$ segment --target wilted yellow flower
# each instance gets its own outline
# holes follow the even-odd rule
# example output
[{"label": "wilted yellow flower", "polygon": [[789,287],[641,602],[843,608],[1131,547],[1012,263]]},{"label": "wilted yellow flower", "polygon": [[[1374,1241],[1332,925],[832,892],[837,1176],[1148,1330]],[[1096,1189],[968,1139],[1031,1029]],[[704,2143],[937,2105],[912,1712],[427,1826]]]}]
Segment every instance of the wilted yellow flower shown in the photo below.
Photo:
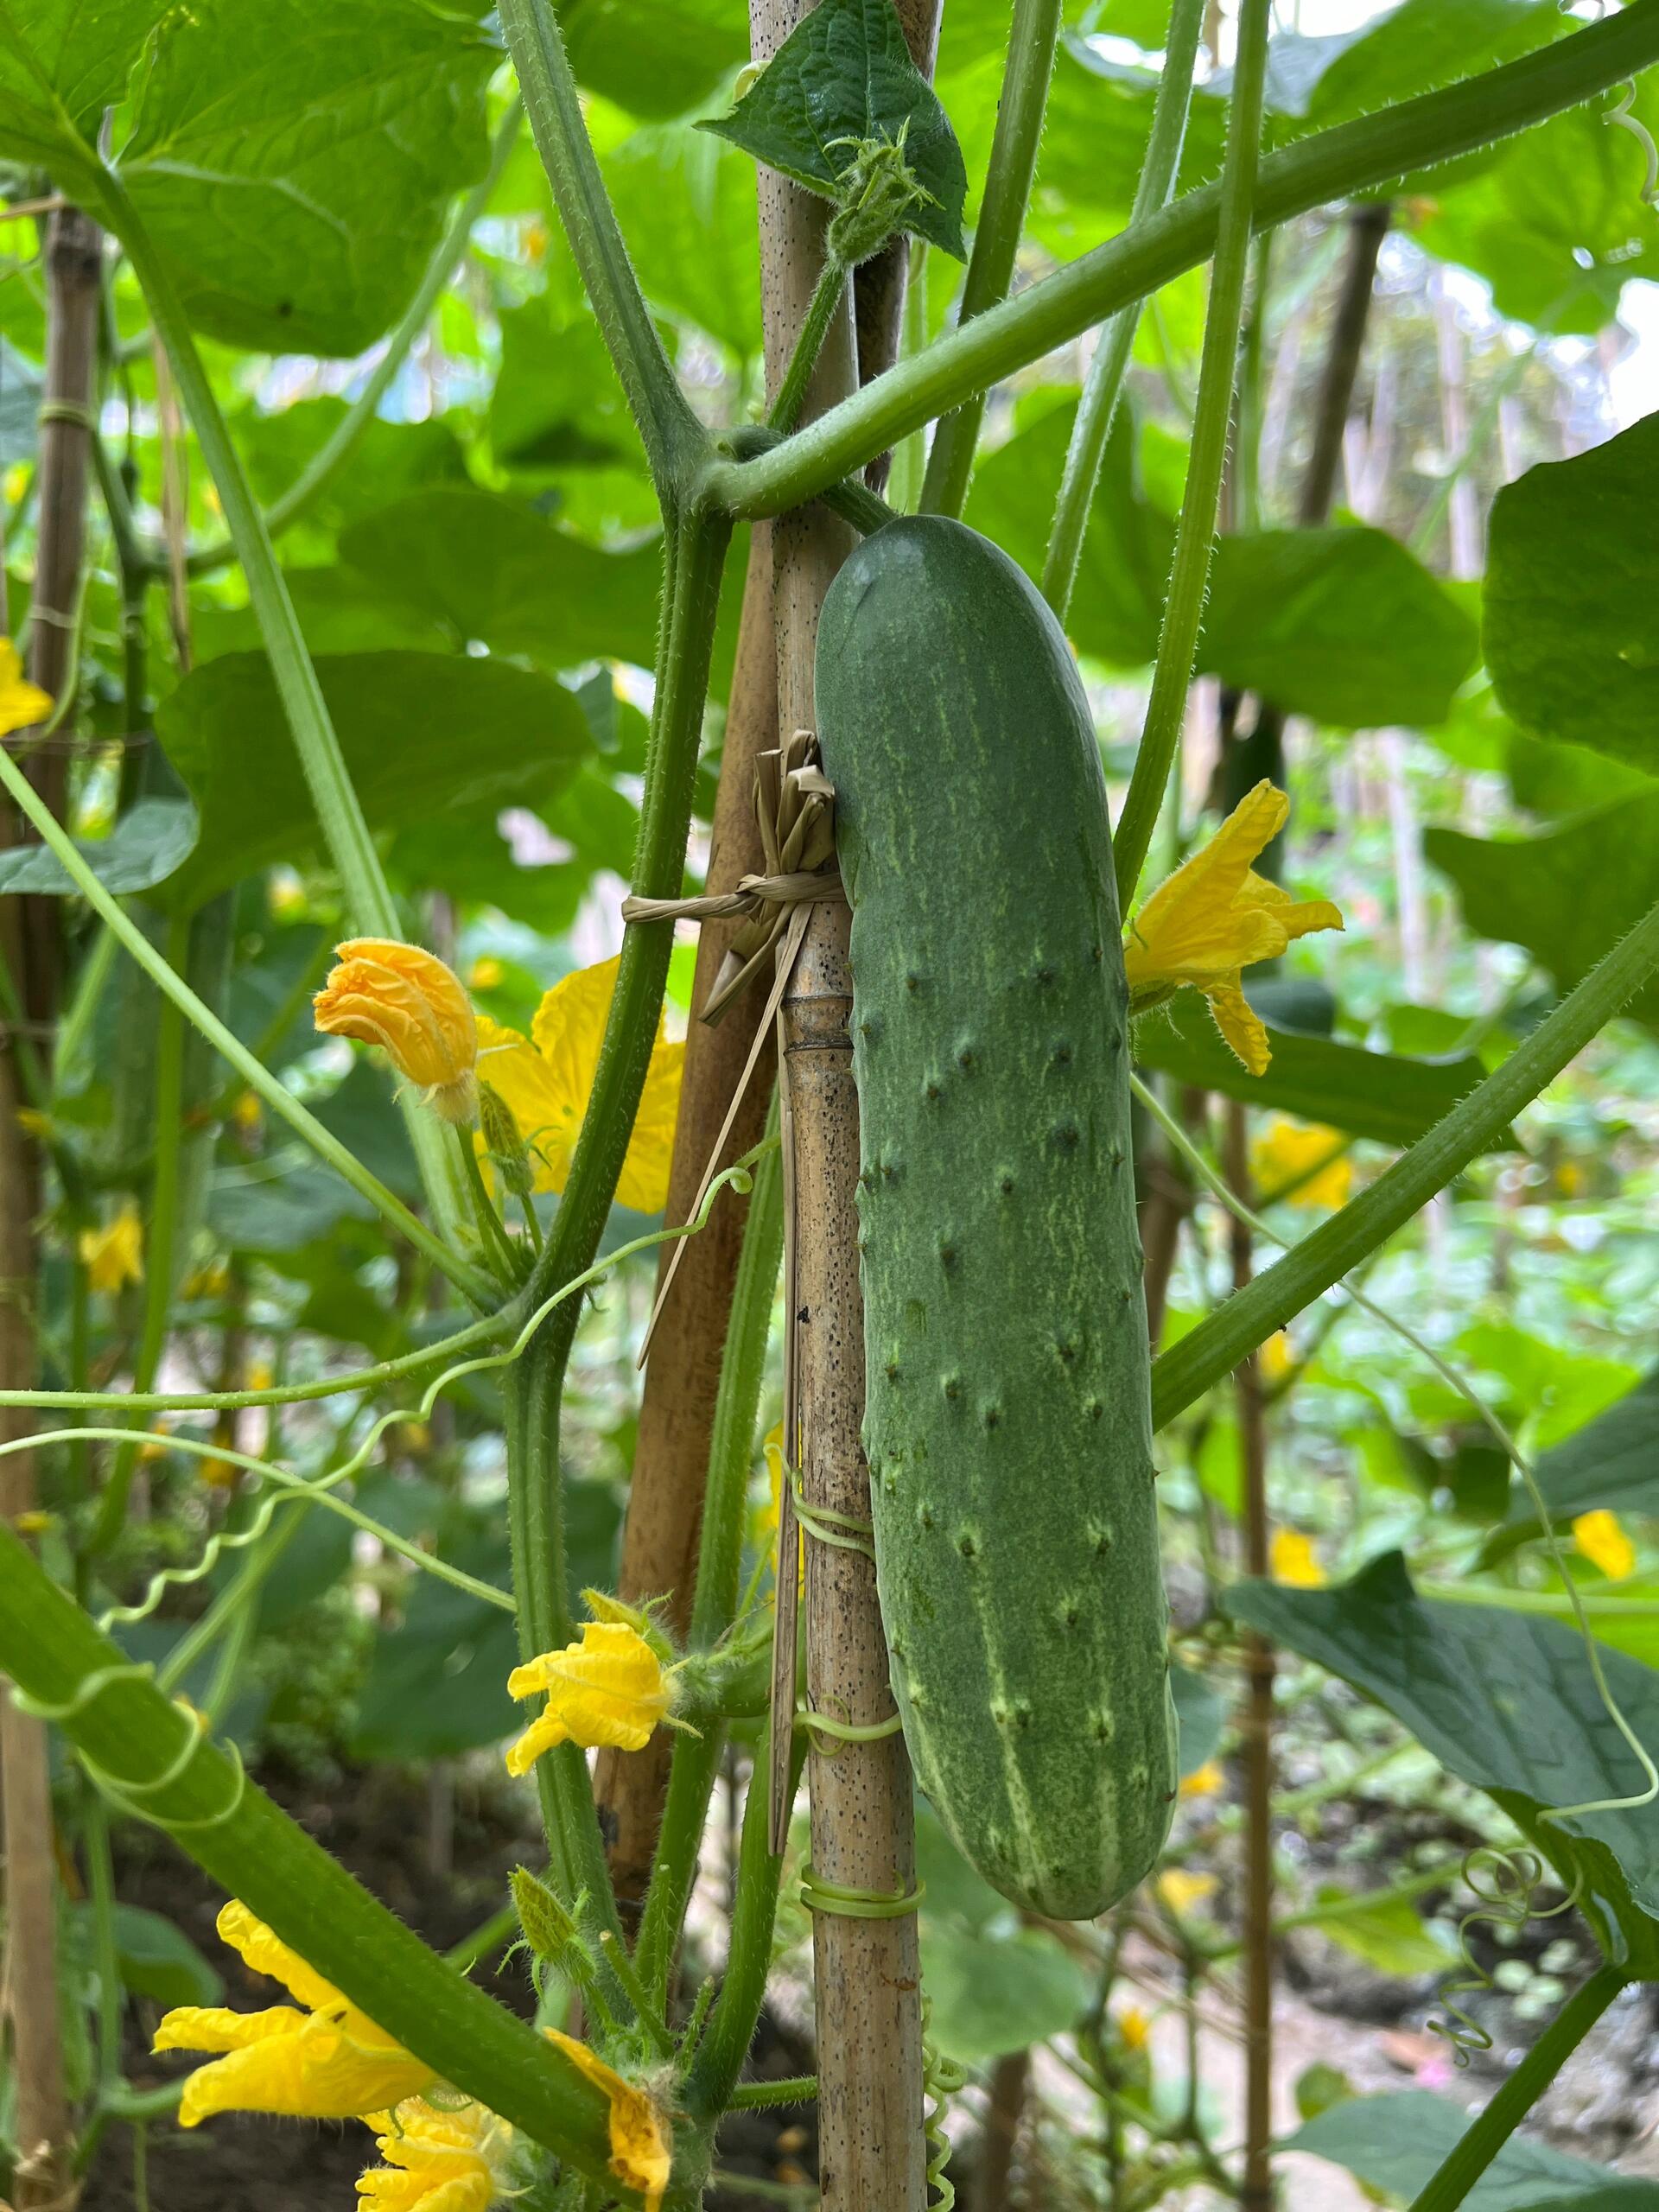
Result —
[{"label": "wilted yellow flower", "polygon": [[1205,997],[1224,1039],[1253,1075],[1262,1075],[1272,1058],[1265,1029],[1243,997],[1240,973],[1244,967],[1283,955],[1291,941],[1312,931],[1344,927],[1339,910],[1328,900],[1295,901],[1287,891],[1255,874],[1250,865],[1283,826],[1289,802],[1275,786],[1263,779],[1243,798],[1207,844],[1194,853],[1146,900],[1130,926],[1125,959],[1133,1013],[1162,1005],[1183,985],[1193,985]]},{"label": "wilted yellow flower", "polygon": [[366,2125],[375,2133],[383,2164],[366,2169],[356,2183],[357,2193],[372,2212],[485,2212],[505,2194],[514,2134],[509,2124],[474,2100],[450,2108],[439,2108],[418,2101],[366,2116]]},{"label": "wilted yellow flower", "polygon": [[[545,995],[532,1025],[532,1039],[482,1016],[479,1022],[481,1073],[510,1108],[531,1151],[537,1190],[563,1192],[598,1064],[600,1047],[620,965],[613,958],[568,976]],[[620,1204],[643,1212],[659,1212],[666,1203],[684,1053],[683,1045],[668,1042],[661,1017],[639,1106],[616,1192]]]},{"label": "wilted yellow flower", "polygon": [[1130,2005],[1113,2015],[1120,2037],[1126,2048],[1132,2052],[1144,2051],[1149,2044],[1151,2024],[1149,2016],[1139,2007]]},{"label": "wilted yellow flower", "polygon": [[1346,1137],[1329,1127],[1297,1122],[1276,1114],[1253,1141],[1250,1149],[1251,1174],[1262,1204],[1271,1204],[1283,1192],[1287,1203],[1296,1208],[1338,1208],[1348,1200],[1352,1173]]},{"label": "wilted yellow flower", "polygon": [[168,2012],[160,2024],[152,2049],[224,2053],[189,2075],[180,2107],[180,2124],[189,2128],[216,2112],[237,2109],[321,2119],[352,2118],[387,2109],[429,2088],[437,2079],[434,2070],[392,2040],[239,1903],[232,1900],[220,1911],[217,1924],[221,1937],[256,1971],[280,1981],[307,2011],[284,2005],[254,2013],[189,2006]]},{"label": "wilted yellow flower", "polygon": [[672,1682],[656,1650],[635,1628],[620,1620],[583,1623],[578,1641],[513,1669],[508,1681],[509,1694],[518,1700],[545,1692],[547,1707],[505,1755],[510,1772],[523,1776],[544,1751],[569,1740],[587,1748],[605,1745],[632,1751],[643,1748],[660,1721],[668,1717],[673,1697]]},{"label": "wilted yellow flower", "polygon": [[648,2212],[658,2212],[671,2167],[671,2142],[666,2125],[650,2097],[602,2061],[586,2044],[556,2030],[546,2029],[547,2037],[605,2094],[609,2103],[610,2168],[618,2181],[644,2196]]},{"label": "wilted yellow flower", "polygon": [[112,1218],[101,1228],[82,1230],[78,1240],[79,1256],[86,1268],[92,1290],[114,1296],[128,1284],[143,1280],[143,1230],[137,1202],[128,1199]]},{"label": "wilted yellow flower", "polygon": [[1192,1872],[1179,1868],[1168,1868],[1157,1877],[1154,1886],[1158,1898],[1177,1914],[1185,1914],[1213,1896],[1218,1885],[1217,1877],[1210,1872]]},{"label": "wilted yellow flower", "polygon": [[10,638],[0,636],[0,736],[41,723],[50,713],[54,703],[51,696],[26,679],[21,658]]},{"label": "wilted yellow flower", "polygon": [[1635,1570],[1636,1550],[1615,1512],[1599,1509],[1576,1517],[1571,1526],[1578,1550],[1612,1581],[1623,1580]]},{"label": "wilted yellow flower", "polygon": [[1178,1787],[1178,1796],[1184,1800],[1217,1793],[1225,1787],[1225,1777],[1218,1764],[1210,1759],[1181,1780]]},{"label": "wilted yellow flower", "polygon": [[1282,1528],[1274,1531],[1270,1545],[1270,1571],[1274,1580],[1287,1586],[1306,1588],[1324,1587],[1328,1580],[1317,1557],[1311,1539],[1301,1532]]},{"label": "wilted yellow flower", "polygon": [[323,1033],[346,1036],[383,1047],[398,1071],[419,1089],[424,1100],[447,1121],[461,1125],[475,1119],[478,1032],[472,1004],[459,980],[445,963],[421,948],[392,940],[362,938],[344,942],[335,949],[339,963],[313,1001],[315,1025]]},{"label": "wilted yellow flower", "polygon": [[469,988],[477,990],[493,989],[502,982],[505,971],[503,961],[493,956],[480,956],[474,960],[468,971],[467,981]]}]

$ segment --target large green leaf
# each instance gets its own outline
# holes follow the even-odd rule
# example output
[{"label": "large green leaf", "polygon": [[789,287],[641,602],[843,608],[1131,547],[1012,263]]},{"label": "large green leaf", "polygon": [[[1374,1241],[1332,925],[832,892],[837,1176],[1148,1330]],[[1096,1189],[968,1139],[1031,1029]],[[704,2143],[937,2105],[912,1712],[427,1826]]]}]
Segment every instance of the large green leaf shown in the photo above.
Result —
[{"label": "large green leaf", "polygon": [[904,227],[958,257],[965,253],[961,226],[968,179],[962,153],[938,96],[915,67],[893,0],[821,0],[789,35],[728,116],[701,125],[810,190],[835,198],[842,175],[852,164],[857,141],[904,139],[907,163],[929,198],[911,208]]},{"label": "large green leaf", "polygon": [[[1533,1473],[1555,1521],[1560,1522],[1598,1509],[1659,1516],[1659,1370],[1656,1366],[1623,1397],[1535,1460]],[[1487,1546],[1488,1558],[1497,1558],[1537,1532],[1539,1524],[1525,1487],[1515,1484],[1506,1525]]]},{"label": "large green leaf", "polygon": [[747,17],[740,0],[564,0],[558,15],[574,71],[581,83],[642,117],[670,117],[683,114],[709,98],[724,77],[749,60]]},{"label": "large green leaf", "polygon": [[[390,652],[321,659],[317,670],[353,781],[372,827],[391,829],[442,816],[487,816],[512,804],[542,804],[569,779],[591,744],[587,721],[573,696],[550,677],[499,661],[458,656]],[[204,664],[184,680],[159,709],[156,727],[169,759],[196,800],[202,828],[195,854],[166,887],[167,903],[188,908],[276,860],[297,858],[319,841],[314,810],[268,664],[261,655],[237,653]]]},{"label": "large green leaf", "polygon": [[1498,700],[1516,721],[1546,736],[1566,740],[1651,772],[1659,771],[1659,543],[1652,522],[1659,505],[1659,413],[1600,446],[1566,461],[1537,466],[1499,493],[1493,509],[1484,604],[1486,653]]},{"label": "large green leaf", "polygon": [[1409,1146],[1440,1120],[1484,1077],[1482,1065],[1470,1055],[1435,1060],[1404,1058],[1269,1025],[1272,1060],[1264,1075],[1254,1077],[1222,1040],[1203,1001],[1190,991],[1135,1025],[1135,1054],[1141,1064],[1192,1085],[1391,1145]]},{"label": "large green leaf", "polygon": [[646,299],[664,314],[695,324],[741,356],[756,353],[760,342],[756,179],[753,164],[737,149],[709,134],[679,124],[638,130],[601,156],[603,171]]},{"label": "large green leaf", "polygon": [[[102,885],[115,896],[125,896],[145,891],[168,879],[183,862],[197,841],[197,810],[186,799],[141,798],[117,823],[107,837],[78,843],[78,849]],[[0,854],[0,893],[78,895],[75,885],[56,857],[42,844],[28,844]]]},{"label": "large green leaf", "polygon": [[[1521,840],[1481,840],[1437,826],[1424,833],[1424,855],[1455,884],[1465,924],[1482,937],[1518,944],[1534,955],[1563,991],[1580,981],[1615,943],[1659,900],[1659,793],[1636,795],[1540,837]],[[1625,1009],[1650,1022],[1659,1019],[1659,984],[1649,983],[1636,995]]]},{"label": "large green leaf", "polygon": [[643,451],[597,326],[588,313],[563,324],[550,313],[546,299],[537,299],[501,315],[501,361],[490,404],[491,441],[497,460],[508,467],[644,467]]},{"label": "large green leaf", "polygon": [[[359,429],[351,448],[349,464],[334,470],[305,512],[308,523],[333,532],[361,515],[431,483],[467,481],[466,459],[450,422],[435,417],[420,422],[392,422],[378,416]],[[340,426],[348,410],[346,400],[326,395],[272,410],[251,407],[234,416],[231,427],[261,501],[270,505],[287,491]]]},{"label": "large green leaf", "polygon": [[103,110],[124,99],[129,75],[152,28],[167,10],[167,0],[0,0],[0,156],[11,161],[43,162],[63,181],[88,165]]},{"label": "large green leaf", "polygon": [[[1459,2106],[1427,2091],[1410,2091],[1342,2101],[1304,2125],[1283,2147],[1325,2158],[1355,2174],[1369,2188],[1402,2202],[1416,2196],[1467,2130],[1470,2117]],[[1541,2212],[1546,2206],[1583,2212],[1659,2212],[1659,2183],[1621,2178],[1523,2136],[1512,2136],[1463,2201],[1464,2212]]]},{"label": "large green leaf", "polygon": [[1297,1925],[1309,1927],[1380,1973],[1402,1980],[1444,1972],[1457,1963],[1459,1953],[1430,1931],[1408,1897],[1384,1893],[1367,1898],[1332,1885],[1320,1885],[1314,1906],[1297,1914]]},{"label": "large green leaf", "polygon": [[[1582,1884],[1579,1904],[1607,1952],[1644,1977],[1659,1976],[1659,1824],[1648,1809],[1585,1815],[1561,1824],[1541,1817],[1554,1807],[1635,1795],[1644,1786],[1637,1761],[1602,1704],[1578,1635],[1556,1621],[1496,1607],[1461,1605],[1419,1597],[1398,1552],[1383,1554],[1344,1586],[1308,1591],[1253,1580],[1236,1585],[1224,1601],[1232,1616],[1313,1661],[1384,1705],[1448,1770],[1491,1795],[1560,1869]],[[1602,1661],[1612,1694],[1640,1739],[1659,1744],[1659,1675],[1617,1652],[1603,1651]]]},{"label": "large green leaf", "polygon": [[1091,1986],[1081,1967],[1046,1930],[1022,1929],[1001,1935],[938,1931],[924,1921],[921,1936],[923,1977],[930,2004],[930,2035],[941,2051],[962,2063],[972,2063],[1021,2049],[1064,2031],[1075,2024],[1088,2001]]},{"label": "large green leaf", "polygon": [[334,0],[321,11],[308,0],[265,0],[254,10],[237,0],[197,0],[166,13],[148,60],[130,137],[120,160],[127,187],[197,327],[233,344],[276,351],[354,354],[384,332],[414,290],[436,244],[449,198],[482,175],[488,155],[484,93],[500,53],[474,22],[423,0]]}]

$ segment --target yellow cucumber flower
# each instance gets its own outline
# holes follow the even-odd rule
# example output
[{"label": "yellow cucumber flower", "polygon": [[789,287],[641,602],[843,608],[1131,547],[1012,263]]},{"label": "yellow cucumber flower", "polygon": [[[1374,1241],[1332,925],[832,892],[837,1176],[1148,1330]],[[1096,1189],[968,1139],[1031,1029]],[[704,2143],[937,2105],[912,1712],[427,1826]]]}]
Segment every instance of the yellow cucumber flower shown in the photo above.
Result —
[{"label": "yellow cucumber flower", "polygon": [[1634,1547],[1615,1512],[1603,1509],[1580,1515],[1571,1525],[1577,1548],[1611,1581],[1623,1580],[1633,1572],[1637,1562]]},{"label": "yellow cucumber flower", "polygon": [[646,1638],[626,1621],[613,1619],[583,1623],[577,1643],[543,1655],[512,1670],[506,1687],[515,1700],[546,1693],[547,1707],[505,1755],[509,1771],[522,1777],[543,1752],[568,1740],[586,1748],[605,1745],[629,1751],[641,1750],[669,1713],[674,1698],[671,1673]]},{"label": "yellow cucumber flower", "polygon": [[1130,2005],[1114,2015],[1114,2021],[1125,2048],[1133,2054],[1147,2050],[1150,2039],[1151,2022],[1149,2016],[1139,2007]]},{"label": "yellow cucumber flower", "polygon": [[336,946],[337,965],[313,1000],[315,1027],[324,1034],[344,1036],[383,1047],[398,1072],[419,1089],[424,1100],[448,1122],[463,1126],[475,1119],[478,1030],[472,1004],[461,982],[445,963],[421,948],[392,940],[359,938]]},{"label": "yellow cucumber flower", "polygon": [[556,2030],[546,2029],[547,2037],[606,2096],[609,2103],[610,2171],[620,2182],[644,2196],[648,2212],[658,2212],[671,2173],[672,2138],[653,2101],[641,2089],[626,2080],[582,2043]]},{"label": "yellow cucumber flower", "polygon": [[1270,1573],[1274,1581],[1287,1587],[1311,1588],[1325,1587],[1328,1579],[1318,1560],[1311,1539],[1301,1532],[1282,1528],[1274,1531],[1269,1548]]},{"label": "yellow cucumber flower", "polygon": [[10,637],[0,637],[0,736],[41,723],[50,714],[54,702],[50,695],[27,680],[18,652]]},{"label": "yellow cucumber flower", "polygon": [[[597,1068],[601,1042],[614,989],[620,961],[613,958],[567,976],[544,995],[533,1021],[531,1039],[483,1016],[480,1018],[481,1073],[512,1110],[531,1154],[537,1190],[563,1192]],[[668,1042],[661,1019],[616,1193],[620,1204],[640,1212],[658,1212],[666,1203],[684,1053],[683,1044]]]},{"label": "yellow cucumber flower", "polygon": [[78,1242],[79,1256],[86,1268],[92,1291],[114,1296],[128,1284],[140,1282],[143,1276],[143,1230],[137,1202],[128,1199],[109,1223],[99,1228],[81,1231]]},{"label": "yellow cucumber flower", "polygon": [[1219,1764],[1212,1759],[1205,1763],[1180,1781],[1178,1786],[1178,1795],[1183,1800],[1216,1794],[1225,1787],[1225,1777]]},{"label": "yellow cucumber flower", "polygon": [[475,2101],[468,2100],[450,2109],[416,2101],[365,2116],[366,2125],[375,2133],[383,2164],[365,2169],[355,2187],[368,2212],[484,2212],[507,2193],[507,2169],[514,2145],[511,2126]]},{"label": "yellow cucumber flower", "polygon": [[397,2044],[238,1901],[231,1901],[218,1916],[219,1934],[254,1971],[277,1980],[306,2010],[283,2005],[255,2013],[190,2006],[173,2009],[161,2020],[152,2048],[222,2054],[192,2074],[184,2088],[179,2122],[187,2128],[222,2110],[245,2110],[299,2117],[341,2120],[381,2112],[429,2088],[436,2080],[435,2071]]},{"label": "yellow cucumber flower", "polygon": [[1214,1895],[1218,1886],[1217,1877],[1211,1873],[1173,1867],[1157,1875],[1154,1886],[1158,1898],[1177,1915],[1184,1915]]},{"label": "yellow cucumber flower", "polygon": [[1347,1151],[1348,1140],[1339,1132],[1326,1126],[1300,1122],[1276,1114],[1250,1144],[1250,1171],[1261,1203],[1271,1204],[1283,1192],[1286,1203],[1295,1208],[1338,1208],[1347,1202],[1351,1183],[1351,1162]]},{"label": "yellow cucumber flower", "polygon": [[1286,795],[1264,779],[1245,796],[1209,842],[1192,854],[1145,902],[1131,924],[1124,953],[1132,1012],[1141,1013],[1164,1003],[1183,985],[1192,985],[1206,998],[1223,1038],[1253,1076],[1264,1073],[1271,1057],[1265,1029],[1243,995],[1240,971],[1251,964],[1283,955],[1291,941],[1313,931],[1344,927],[1338,908],[1328,900],[1297,901],[1287,891],[1255,874],[1251,865],[1282,827],[1289,810]]}]

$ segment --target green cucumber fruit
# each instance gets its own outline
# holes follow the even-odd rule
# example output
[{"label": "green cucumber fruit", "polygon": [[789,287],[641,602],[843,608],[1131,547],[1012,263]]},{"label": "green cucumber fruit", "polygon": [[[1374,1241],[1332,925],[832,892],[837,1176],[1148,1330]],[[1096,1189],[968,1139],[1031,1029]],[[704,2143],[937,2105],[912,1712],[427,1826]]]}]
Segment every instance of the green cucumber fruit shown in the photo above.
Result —
[{"label": "green cucumber fruit", "polygon": [[862,541],[825,597],[817,645],[816,703],[823,764],[836,788],[839,859],[852,909],[853,1042],[861,1128],[859,1212],[867,1361],[866,1421],[879,1591],[904,1731],[918,1780],[967,1858],[1002,1895],[1046,1916],[1091,1918],[1145,1876],[1166,1835],[1178,1779],[1151,1451],[1148,1346],[1131,1154],[1125,983],[1105,789],[1093,727],[1071,655],[1054,617],[1016,565],[992,543],[952,520],[906,517]]}]

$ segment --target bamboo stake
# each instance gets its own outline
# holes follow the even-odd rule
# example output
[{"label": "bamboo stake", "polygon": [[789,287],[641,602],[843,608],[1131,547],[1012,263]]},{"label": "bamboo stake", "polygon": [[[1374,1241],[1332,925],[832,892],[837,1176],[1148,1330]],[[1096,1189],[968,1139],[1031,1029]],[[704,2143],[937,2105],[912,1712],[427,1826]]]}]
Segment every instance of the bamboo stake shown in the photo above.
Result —
[{"label": "bamboo stake", "polygon": [[[57,1917],[52,1806],[45,1729],[0,1694],[0,1776],[3,1780],[6,1930],[4,1999],[10,2027],[19,2156],[12,2188],[18,2212],[67,2202],[70,2139],[59,2031],[55,1941]],[[101,232],[79,209],[65,207],[53,215],[48,235],[48,362],[40,446],[41,509],[29,658],[30,678],[55,697],[72,676],[73,632],[79,597],[101,266]],[[36,1381],[37,1159],[16,1116],[27,1099],[19,1056],[25,1039],[12,1037],[0,1053],[0,1384],[27,1389]],[[41,1060],[58,995],[62,902],[45,898],[0,901],[0,945]],[[0,1461],[0,1517],[15,1525],[37,1502],[33,1452]],[[48,743],[31,762],[29,774],[56,815],[62,816],[67,786],[68,753]],[[9,807],[0,821],[0,844],[21,842],[19,821]],[[9,1440],[29,1428],[27,1414],[0,1414],[0,1432]]]},{"label": "bamboo stake", "polygon": [[[792,1232],[789,1322],[800,1440],[786,1433],[786,1457],[798,1460],[807,1507],[868,1521],[870,1487],[859,1437],[864,1406],[862,1318],[853,1201],[859,1166],[857,1102],[851,1068],[848,908],[830,903],[810,908],[783,1009],[786,1135],[792,1164],[786,1198]],[[825,2212],[921,2212],[926,2198],[918,1941],[915,1916],[866,1919],[820,1909],[814,1916],[821,2192]],[[821,1884],[890,1895],[912,1890],[914,1874],[911,1777],[902,1740],[896,1733],[866,1743],[815,1738],[809,1761],[813,1869]],[[856,1726],[882,1721],[894,1712],[872,1561],[861,1553],[806,1542],[807,1694],[810,1707]],[[774,527],[774,589],[780,729],[813,727],[813,649],[823,596],[851,543],[846,526],[817,507],[781,517]],[[823,264],[828,206],[764,168],[760,175],[761,251],[769,391],[781,382]],[[842,303],[809,387],[803,419],[810,419],[853,388],[855,378],[852,315]],[[801,0],[751,0],[754,57],[764,63],[809,10]],[[786,1637],[784,1586],[793,1582],[792,1516],[785,1512],[780,1550],[779,1642]]]}]

